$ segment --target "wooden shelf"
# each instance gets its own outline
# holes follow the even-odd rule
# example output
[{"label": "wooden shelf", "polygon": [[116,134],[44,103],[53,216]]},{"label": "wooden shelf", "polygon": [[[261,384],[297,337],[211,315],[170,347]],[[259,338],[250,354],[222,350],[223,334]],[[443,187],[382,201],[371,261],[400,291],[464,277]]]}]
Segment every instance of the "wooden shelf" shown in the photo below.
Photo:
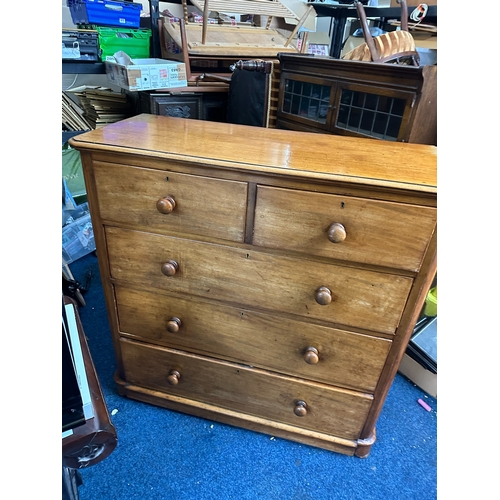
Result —
[{"label": "wooden shelf", "polygon": [[104,63],[100,62],[62,62],[62,74],[105,74],[105,67]]}]

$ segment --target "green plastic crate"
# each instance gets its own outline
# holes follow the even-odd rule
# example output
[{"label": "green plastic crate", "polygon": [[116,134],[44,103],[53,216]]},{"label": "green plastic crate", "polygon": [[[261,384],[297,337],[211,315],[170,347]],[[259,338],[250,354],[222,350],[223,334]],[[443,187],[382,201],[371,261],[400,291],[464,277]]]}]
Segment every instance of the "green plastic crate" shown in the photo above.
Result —
[{"label": "green plastic crate", "polygon": [[99,48],[101,61],[105,61],[107,56],[113,56],[116,52],[121,51],[126,52],[132,59],[141,58],[150,58],[150,47],[151,29],[133,29],[92,26],[98,33]]}]

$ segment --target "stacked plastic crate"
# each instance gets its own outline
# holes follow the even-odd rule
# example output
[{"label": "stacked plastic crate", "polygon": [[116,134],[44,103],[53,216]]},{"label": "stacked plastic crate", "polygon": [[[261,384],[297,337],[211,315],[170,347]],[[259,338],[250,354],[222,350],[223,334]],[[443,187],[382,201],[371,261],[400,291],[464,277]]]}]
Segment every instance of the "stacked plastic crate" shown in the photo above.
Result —
[{"label": "stacked plastic crate", "polygon": [[67,6],[69,7],[73,23],[81,30],[95,30],[98,34],[98,51],[100,60],[105,61],[107,57],[112,57],[116,52],[121,51],[126,52],[132,59],[149,58],[150,54],[150,46],[151,30],[140,28],[140,16],[143,4],[126,1],[101,0],[66,0]]}]

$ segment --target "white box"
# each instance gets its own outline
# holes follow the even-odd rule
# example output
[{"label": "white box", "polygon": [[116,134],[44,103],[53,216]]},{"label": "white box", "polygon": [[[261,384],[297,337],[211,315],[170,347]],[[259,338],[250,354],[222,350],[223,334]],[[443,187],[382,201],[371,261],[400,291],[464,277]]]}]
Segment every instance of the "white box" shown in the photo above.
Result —
[{"label": "white box", "polygon": [[70,346],[73,359],[75,372],[82,400],[84,416],[86,421],[94,417],[94,412],[88,379],[84,361],[82,348],[80,343],[74,307],[72,304],[65,304],[65,308],[69,331]]},{"label": "white box", "polygon": [[420,388],[433,397],[437,399],[437,375],[431,372],[425,368],[419,363],[406,354],[405,353],[398,370],[401,374],[405,376],[413,382]]},{"label": "white box", "polygon": [[105,68],[108,81],[111,84],[130,91],[139,91],[155,89],[163,89],[187,86],[186,70],[185,64],[175,61],[155,58],[137,59],[132,59],[125,53],[121,51],[114,54],[114,56],[109,56],[105,62]]}]

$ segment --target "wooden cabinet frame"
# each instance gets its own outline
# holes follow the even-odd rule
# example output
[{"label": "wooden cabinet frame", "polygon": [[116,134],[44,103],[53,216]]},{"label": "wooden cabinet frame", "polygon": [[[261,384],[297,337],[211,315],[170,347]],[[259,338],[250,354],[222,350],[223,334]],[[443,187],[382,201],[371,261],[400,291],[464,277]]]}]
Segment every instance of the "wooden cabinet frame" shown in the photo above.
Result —
[{"label": "wooden cabinet frame", "polygon": [[[358,137],[368,137],[401,142],[410,142],[437,145],[437,94],[436,90],[437,66],[414,67],[352,61],[337,60],[329,58],[290,54],[280,54],[281,70],[280,90],[277,117],[277,128],[325,133]],[[381,97],[405,107],[398,114],[399,130],[388,135],[374,132],[372,128],[368,133],[338,126],[338,122],[344,90],[350,91],[359,98],[368,96]],[[327,116],[325,121],[308,117],[291,109],[288,102],[290,82],[301,82],[306,85],[317,85],[330,88]],[[372,110],[361,109],[367,113]],[[388,111],[382,109],[381,115]]]}]

